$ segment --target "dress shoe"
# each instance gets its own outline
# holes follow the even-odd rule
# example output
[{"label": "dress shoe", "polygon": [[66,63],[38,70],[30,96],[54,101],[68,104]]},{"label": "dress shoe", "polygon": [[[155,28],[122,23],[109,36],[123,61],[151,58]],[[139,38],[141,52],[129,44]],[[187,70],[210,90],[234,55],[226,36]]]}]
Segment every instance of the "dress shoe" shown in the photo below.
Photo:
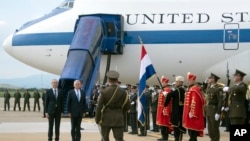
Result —
[{"label": "dress shoe", "polygon": [[229,132],[229,130],[224,130],[224,132]]},{"label": "dress shoe", "polygon": [[167,139],[165,138],[161,138],[157,139],[157,141],[167,141]]},{"label": "dress shoe", "polygon": [[130,132],[128,133],[130,134],[137,134],[137,132],[132,131]]},{"label": "dress shoe", "polygon": [[138,134],[138,136],[146,136],[146,134]]},{"label": "dress shoe", "polygon": [[85,129],[81,127],[80,130],[84,130]]}]

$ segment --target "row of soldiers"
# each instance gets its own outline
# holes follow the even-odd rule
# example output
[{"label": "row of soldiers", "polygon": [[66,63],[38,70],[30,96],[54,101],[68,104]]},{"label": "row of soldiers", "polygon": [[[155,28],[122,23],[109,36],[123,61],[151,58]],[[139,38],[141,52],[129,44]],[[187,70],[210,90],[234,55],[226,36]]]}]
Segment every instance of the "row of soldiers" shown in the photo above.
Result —
[{"label": "row of soldiers", "polygon": [[161,79],[161,87],[155,85],[153,91],[149,91],[147,85],[143,93],[147,97],[146,118],[146,125],[141,125],[137,120],[137,91],[137,87],[133,86],[127,89],[130,93],[130,104],[129,119],[132,130],[129,134],[138,134],[138,124],[140,128],[140,132],[139,136],[145,136],[150,125],[149,116],[150,110],[153,121],[153,129],[150,131],[157,132],[160,130],[162,136],[158,141],[163,141],[168,140],[169,134],[174,133],[175,141],[182,140],[182,136],[187,130],[190,137],[189,141],[197,141],[197,136],[204,136],[204,128],[207,127],[209,136],[212,141],[220,141],[220,132],[219,128],[221,120],[227,115],[230,125],[236,125],[249,124],[250,116],[250,106],[249,99],[246,98],[248,87],[243,81],[243,79],[246,74],[240,70],[236,69],[233,79],[234,84],[229,87],[218,83],[219,77],[212,72],[208,79],[202,84],[196,82],[196,75],[188,72],[187,79],[187,87],[183,87],[184,77],[180,76],[177,76],[174,86],[170,86],[169,79],[163,76]]},{"label": "row of soldiers", "polygon": [[[33,93],[34,102],[34,106],[33,111],[36,111],[36,106],[38,107],[38,111],[40,111],[40,104],[39,100],[41,97],[44,102],[45,98],[45,93],[42,93],[42,97],[37,89],[36,91],[35,89],[34,95]],[[14,104],[13,111],[16,111],[16,107],[18,107],[18,110],[21,111],[20,100],[22,96],[21,95],[20,91],[17,89],[15,93],[13,94],[14,100]],[[11,95],[8,90],[9,89],[6,89],[3,96],[4,96],[4,111],[8,110],[9,112],[10,108],[10,101]],[[28,109],[29,112],[30,110],[30,101],[31,95],[27,89],[23,94],[24,102],[23,111],[27,110],[26,109],[26,105]]]}]

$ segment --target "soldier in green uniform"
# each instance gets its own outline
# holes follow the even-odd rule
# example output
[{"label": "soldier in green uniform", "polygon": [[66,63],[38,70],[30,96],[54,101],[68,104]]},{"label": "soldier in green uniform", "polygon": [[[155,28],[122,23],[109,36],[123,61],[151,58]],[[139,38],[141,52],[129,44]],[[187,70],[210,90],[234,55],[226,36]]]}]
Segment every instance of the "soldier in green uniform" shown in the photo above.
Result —
[{"label": "soldier in green uniform", "polygon": [[208,86],[206,90],[207,97],[206,98],[206,110],[205,108],[206,117],[208,128],[209,138],[210,136],[211,141],[219,141],[220,139],[220,130],[219,132],[220,121],[221,109],[223,102],[223,86],[217,83],[218,79],[220,79],[218,76],[212,73],[211,74],[208,80]]},{"label": "soldier in green uniform", "polygon": [[27,110],[26,109],[26,105],[27,105],[29,112],[30,110],[30,101],[29,100],[31,96],[29,92],[28,91],[27,89],[26,91],[23,95],[24,99],[24,107],[23,111]]},{"label": "soldier in green uniform", "polygon": [[234,83],[235,84],[231,86],[228,91],[229,93],[228,103],[226,108],[222,109],[226,111],[230,110],[229,111],[229,116],[231,124],[232,125],[240,125],[245,124],[246,118],[246,111],[245,102],[246,98],[247,86],[243,81],[244,76],[246,75],[245,73],[241,71],[236,69],[236,71],[233,78]]},{"label": "soldier in green uniform", "polygon": [[20,102],[21,95],[18,89],[17,89],[15,93],[14,94],[14,98],[15,98],[14,102],[14,106],[13,110],[15,111],[16,109],[16,105],[18,105],[19,111],[21,111]]},{"label": "soldier in green uniform", "polygon": [[119,74],[118,72],[114,71],[108,71],[106,75],[108,79],[109,86],[101,91],[100,95],[98,99],[96,112],[95,121],[101,128],[100,130],[102,138],[102,141],[109,141],[109,134],[111,129],[112,129],[113,135],[116,141],[123,141],[124,125],[124,114],[126,111],[127,113],[130,108],[130,104],[128,95],[126,91],[122,88],[121,88],[117,85]]},{"label": "soldier in green uniform", "polygon": [[39,101],[40,97],[41,97],[39,92],[37,91],[39,90],[35,90],[34,95],[33,93],[34,101],[34,106],[33,111],[36,111],[36,104],[38,107],[39,112],[40,110],[40,102]]},{"label": "soldier in green uniform", "polygon": [[7,107],[9,112],[10,109],[10,101],[9,103],[11,95],[10,94],[6,88],[4,95],[4,111],[6,111],[6,107]]}]

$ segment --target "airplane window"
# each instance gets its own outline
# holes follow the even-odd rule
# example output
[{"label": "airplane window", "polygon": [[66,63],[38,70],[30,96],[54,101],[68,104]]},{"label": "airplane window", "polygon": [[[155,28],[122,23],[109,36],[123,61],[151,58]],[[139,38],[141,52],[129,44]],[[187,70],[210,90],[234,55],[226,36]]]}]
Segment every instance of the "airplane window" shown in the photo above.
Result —
[{"label": "airplane window", "polygon": [[61,4],[60,4],[59,8],[73,8],[74,2],[75,1],[65,1]]}]

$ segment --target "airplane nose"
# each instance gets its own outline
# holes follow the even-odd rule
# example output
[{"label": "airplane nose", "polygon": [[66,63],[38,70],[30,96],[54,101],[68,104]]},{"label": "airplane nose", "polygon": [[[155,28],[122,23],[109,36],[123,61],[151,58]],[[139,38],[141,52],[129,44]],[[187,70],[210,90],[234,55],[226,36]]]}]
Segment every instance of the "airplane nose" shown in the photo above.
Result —
[{"label": "airplane nose", "polygon": [[13,34],[10,35],[5,39],[3,43],[3,47],[6,52],[11,55],[13,54],[12,45]]}]

